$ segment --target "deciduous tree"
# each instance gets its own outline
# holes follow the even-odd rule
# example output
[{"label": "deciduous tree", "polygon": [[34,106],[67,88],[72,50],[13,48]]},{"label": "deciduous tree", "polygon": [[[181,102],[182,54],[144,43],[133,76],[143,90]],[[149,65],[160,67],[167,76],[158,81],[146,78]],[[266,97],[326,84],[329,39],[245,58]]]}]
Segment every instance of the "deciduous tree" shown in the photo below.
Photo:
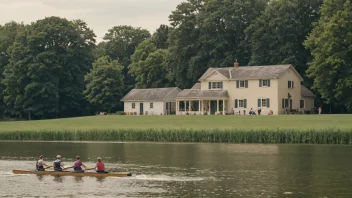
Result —
[{"label": "deciduous tree", "polygon": [[314,29],[305,42],[305,46],[312,52],[313,60],[309,63],[309,67],[307,71],[309,77],[313,79],[314,83],[312,87],[320,93],[327,103],[334,104],[342,104],[348,108],[352,108],[352,25],[351,21],[352,17],[352,0],[325,0],[321,10],[321,16],[318,22],[314,24]]},{"label": "deciduous tree", "polygon": [[122,92],[124,88],[122,71],[123,67],[117,60],[112,60],[109,56],[104,56],[96,60],[93,64],[93,69],[85,76],[86,88],[84,92],[87,99],[90,103],[94,105],[101,110],[106,110],[110,113],[111,109],[117,105],[122,97]]}]

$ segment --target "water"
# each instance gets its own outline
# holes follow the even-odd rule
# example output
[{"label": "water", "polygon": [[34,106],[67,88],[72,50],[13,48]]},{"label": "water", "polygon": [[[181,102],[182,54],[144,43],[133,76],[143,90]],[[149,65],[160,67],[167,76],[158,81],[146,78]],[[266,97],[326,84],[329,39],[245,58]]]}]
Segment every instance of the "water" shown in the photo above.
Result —
[{"label": "water", "polygon": [[[28,142],[0,142],[0,196],[7,197],[33,197],[37,196],[58,197],[327,197],[352,197],[352,146],[334,145],[271,145],[249,144],[199,144],[147,143],[92,143]],[[94,167],[96,157],[102,157],[107,168],[116,171],[128,171],[133,173],[133,177],[115,178],[110,177],[106,178],[62,176],[15,175],[11,173],[12,169],[33,170],[35,166],[34,162],[40,154],[44,154],[46,162],[51,162],[57,154],[61,155],[67,166],[71,165],[76,155],[80,155],[84,163],[89,167]]]}]

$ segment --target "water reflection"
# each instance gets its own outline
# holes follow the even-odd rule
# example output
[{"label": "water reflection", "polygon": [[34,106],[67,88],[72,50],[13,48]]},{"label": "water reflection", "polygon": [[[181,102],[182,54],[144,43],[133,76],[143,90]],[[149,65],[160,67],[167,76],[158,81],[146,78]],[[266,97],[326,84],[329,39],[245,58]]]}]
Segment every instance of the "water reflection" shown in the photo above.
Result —
[{"label": "water reflection", "polygon": [[60,183],[62,183],[64,179],[64,177],[62,176],[55,175],[52,177],[54,177],[53,181]]},{"label": "water reflection", "polygon": [[104,180],[107,178],[105,177],[96,177],[96,181],[101,182],[101,183],[105,181]]},{"label": "water reflection", "polygon": [[75,181],[76,182],[83,182],[83,176],[75,176],[73,177]]},{"label": "water reflection", "polygon": [[[37,186],[36,182],[41,181],[41,185],[46,186],[48,192],[52,191],[61,196],[69,196],[76,193],[77,188],[84,191],[82,195],[93,196],[102,194],[112,197],[119,195],[129,197],[240,197],[322,197],[326,196],[347,197],[352,197],[351,186],[352,146],[322,145],[283,145],[233,144],[181,144],[159,143],[60,143],[48,142],[44,144],[30,143],[18,143],[0,142],[0,159],[5,159],[0,162],[0,176],[5,178],[4,183],[1,178],[0,183],[1,190],[6,189],[5,195],[12,194],[20,197],[23,190],[19,189],[11,191],[10,186],[14,184],[30,189],[29,183]],[[70,176],[52,176],[40,175],[34,176],[19,175],[15,177],[1,176],[1,172],[8,172],[14,169],[33,169],[33,160],[38,155],[38,151],[43,151],[48,161],[53,160],[59,149],[66,165],[73,163],[75,156],[80,155],[84,163],[93,167],[98,156],[103,158],[106,168],[111,172],[129,171],[133,173],[133,177],[125,178],[117,178]],[[29,196],[39,196],[31,188]],[[55,189],[66,189],[62,192],[55,191]],[[48,156],[53,156],[51,160]]]}]

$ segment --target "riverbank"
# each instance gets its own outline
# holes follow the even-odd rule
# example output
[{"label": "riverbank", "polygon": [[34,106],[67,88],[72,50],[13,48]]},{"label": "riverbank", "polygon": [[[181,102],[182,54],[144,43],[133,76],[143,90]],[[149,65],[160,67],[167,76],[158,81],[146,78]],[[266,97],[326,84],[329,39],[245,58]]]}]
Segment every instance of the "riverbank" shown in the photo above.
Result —
[{"label": "riverbank", "polygon": [[51,141],[142,141],[165,142],[196,142],[219,143],[269,143],[274,144],[278,143],[307,144],[352,144],[352,130],[308,130],[306,131],[281,129],[275,130],[248,130],[248,131],[233,129],[217,130],[175,129],[150,129],[142,130],[123,129],[119,130],[104,130],[74,131],[20,131],[4,132],[0,133],[0,140],[14,140]]},{"label": "riverbank", "polygon": [[143,141],[166,142],[207,142],[240,143],[289,143],[312,144],[352,144],[352,115],[288,115],[286,116],[97,116],[63,119],[44,120],[36,121],[0,122],[0,140],[9,140],[52,141]]}]

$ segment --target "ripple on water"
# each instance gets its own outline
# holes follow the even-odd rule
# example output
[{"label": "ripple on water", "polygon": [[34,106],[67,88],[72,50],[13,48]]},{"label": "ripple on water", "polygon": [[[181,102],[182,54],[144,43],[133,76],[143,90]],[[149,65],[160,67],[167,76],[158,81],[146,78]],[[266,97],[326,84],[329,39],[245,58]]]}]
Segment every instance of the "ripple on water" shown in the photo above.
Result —
[{"label": "ripple on water", "polygon": [[183,182],[192,181],[202,181],[203,179],[204,178],[196,177],[187,177],[177,176],[159,175],[137,175],[137,176],[129,178],[130,179],[144,180],[161,181],[179,181]]}]

